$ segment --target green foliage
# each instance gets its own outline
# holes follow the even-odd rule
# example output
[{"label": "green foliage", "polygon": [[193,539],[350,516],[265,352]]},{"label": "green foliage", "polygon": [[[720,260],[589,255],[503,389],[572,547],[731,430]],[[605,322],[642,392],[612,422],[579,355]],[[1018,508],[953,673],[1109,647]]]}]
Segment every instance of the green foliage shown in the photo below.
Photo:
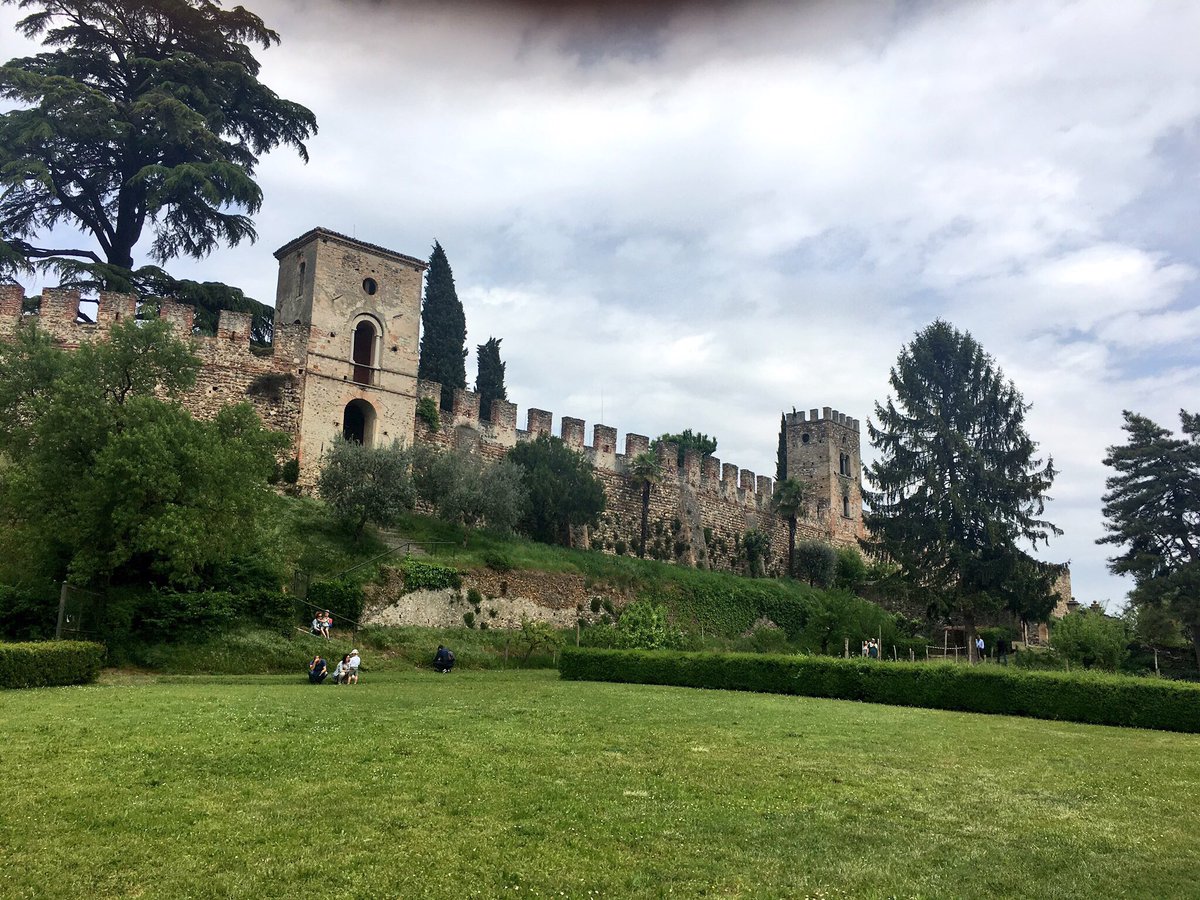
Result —
[{"label": "green foliage", "polygon": [[820,541],[810,540],[800,542],[796,547],[794,553],[794,570],[797,576],[812,586],[825,588],[833,586],[837,575],[839,559],[837,552],[832,546]]},{"label": "green foliage", "polygon": [[463,619],[464,625],[468,628],[475,628],[475,613],[472,611],[468,611],[463,614]]},{"label": "green foliage", "polygon": [[469,531],[483,524],[499,531],[509,531],[518,523],[526,507],[528,492],[524,484],[525,470],[508,460],[490,461],[477,454],[454,450],[445,451],[423,444],[416,447],[413,453],[413,482],[421,500],[436,511],[440,519],[463,526]]},{"label": "green foliage", "polygon": [[362,615],[365,604],[365,594],[362,584],[350,577],[345,577],[337,579],[310,584],[307,594],[308,607],[323,610],[329,609],[335,620],[335,627],[343,627],[350,623],[357,623]]},{"label": "green foliage", "polygon": [[410,556],[405,558],[400,565],[406,591],[453,589],[461,587],[461,576],[457,569],[441,565]]},{"label": "green foliage", "polygon": [[500,551],[491,550],[486,552],[482,556],[482,561],[485,566],[499,573],[505,573],[513,570],[515,566],[511,557],[505,553]]},{"label": "green foliage", "polygon": [[403,511],[413,507],[416,497],[412,468],[412,453],[395,441],[388,447],[372,448],[339,438],[334,441],[324,459],[317,484],[318,493],[345,526],[356,538],[361,536],[368,522],[383,526],[391,525]]},{"label": "green foliage", "polygon": [[41,587],[12,586],[0,584],[0,635],[6,638],[23,641],[49,640],[55,636],[57,624],[58,594],[51,582]]},{"label": "green foliage", "polygon": [[105,657],[105,649],[101,644],[72,641],[54,641],[34,643],[0,643],[0,688],[24,688],[60,685],[87,684],[95,681]]},{"label": "green foliage", "polygon": [[604,488],[586,458],[566,445],[561,439],[542,434],[534,441],[520,443],[509,451],[508,459],[525,470],[525,483],[529,490],[529,502],[521,522],[521,529],[535,540],[547,543],[562,543],[569,546],[571,528],[587,524],[595,527],[606,505]]},{"label": "green foliage", "polygon": [[297,457],[292,457],[283,463],[281,468],[280,477],[283,482],[290,485],[294,485],[298,482],[300,472],[299,461]]},{"label": "green foliage", "polygon": [[[649,503],[653,485],[660,483],[662,475],[657,455],[649,450],[636,455],[628,464],[627,474],[632,479],[641,484],[641,503],[640,536],[638,546],[638,556],[644,558],[646,554],[648,534]],[[624,555],[623,541],[622,549],[617,551],[618,555]]]},{"label": "green foliage", "polygon": [[1056,474],[1052,462],[1036,458],[1037,446],[1025,430],[1026,405],[1021,395],[971,335],[939,320],[922,330],[901,353],[889,379],[895,395],[877,406],[867,428],[878,457],[866,470],[874,490],[868,493],[870,511],[866,517],[872,553],[897,562],[901,579],[939,604],[942,611],[959,616],[972,633],[975,617],[1003,606],[1003,593],[1018,568],[1032,562],[1021,546],[1036,545],[1061,531],[1042,517],[1047,492]]},{"label": "green foliage", "polygon": [[485,343],[477,346],[477,374],[475,390],[479,395],[481,420],[491,422],[492,401],[508,399],[504,381],[506,364],[500,358],[500,344],[502,339],[491,337]]},{"label": "green foliage", "polygon": [[1103,496],[1106,534],[1099,542],[1113,544],[1124,551],[1108,560],[1111,572],[1131,575],[1136,583],[1130,598],[1134,604],[1166,611],[1184,627],[1191,639],[1196,659],[1200,666],[1200,415],[1180,410],[1183,438],[1178,438],[1149,419],[1125,410],[1126,444],[1110,447],[1104,463],[1115,471],[1106,481],[1107,493]]},{"label": "green foliage", "polygon": [[660,444],[671,443],[677,444],[677,466],[683,467],[685,451],[689,449],[696,450],[703,456],[710,456],[716,451],[718,443],[715,437],[710,437],[702,433],[694,433],[690,428],[676,434],[664,433],[652,441],[651,445],[655,450]]},{"label": "green foliage", "polygon": [[781,414],[780,428],[778,437],[776,483],[784,481],[788,478],[787,465],[786,424],[786,414]]},{"label": "green foliage", "polygon": [[[87,343],[70,353],[54,349],[43,337],[24,328],[13,344],[0,343],[0,374],[13,377],[12,390],[0,389],[1,448],[10,461],[0,472],[0,511],[10,530],[7,553],[22,553],[32,572],[55,580],[68,576],[77,584],[146,579],[191,587],[199,585],[210,571],[238,555],[260,550],[266,529],[261,519],[272,495],[268,487],[278,453],[288,442],[286,436],[267,431],[248,404],[225,407],[212,420],[200,422],[171,400],[192,384],[199,362],[165,322],[116,323],[106,341]],[[49,376],[35,387],[33,377]]]},{"label": "green foliage", "polygon": [[480,606],[483,600],[483,596],[477,588],[471,587],[473,588],[468,589],[466,598],[468,603],[477,608]]},{"label": "green foliage", "polygon": [[543,621],[533,621],[523,616],[520,630],[515,637],[519,647],[524,649],[521,665],[525,665],[536,650],[549,651],[556,651],[565,644],[563,635],[554,629],[547,623]]},{"label": "green foliage", "polygon": [[735,654],[710,654],[655,651],[579,649],[567,647],[560,657],[560,675],[565,679],[627,682],[803,695],[886,704],[1019,716],[1194,733],[1200,732],[1200,686],[1169,681],[1087,673],[1032,672],[1000,667]]},{"label": "green foliage", "polygon": [[430,430],[435,432],[439,431],[441,427],[440,412],[438,403],[429,397],[422,397],[418,402],[416,412],[417,418],[424,422]]},{"label": "green foliage", "polygon": [[770,536],[767,532],[756,529],[749,529],[742,536],[742,548],[745,555],[748,575],[752,578],[757,578],[765,575],[765,563],[770,550]]},{"label": "green foliage", "polygon": [[616,627],[618,639],[617,646],[633,649],[662,649],[679,648],[685,644],[684,634],[670,623],[667,607],[647,601],[636,601],[627,605],[622,611]]},{"label": "green foliage", "polygon": [[[258,80],[259,65],[246,42],[266,49],[280,38],[249,10],[198,0],[148,4],[132,0],[101,4],[78,0],[51,3],[22,0],[22,7],[38,9],[17,25],[20,31],[53,49],[33,57],[10,60],[0,71],[0,95],[14,107],[0,117],[0,234],[26,262],[45,258],[52,265],[71,257],[91,261],[101,282],[132,268],[133,249],[144,229],[154,234],[149,255],[161,262],[181,254],[201,258],[223,241],[232,244],[256,237],[250,217],[261,207],[262,192],[252,176],[259,156],[284,143],[308,160],[303,141],[316,132],[315,118],[307,108],[280,98]],[[91,233],[104,257],[91,250],[46,250],[23,241],[57,226]]]},{"label": "green foliage", "polygon": [[868,579],[868,569],[860,553],[852,547],[840,547],[836,552],[836,571],[833,585],[839,589],[854,592],[859,591]]},{"label": "green foliage", "polygon": [[450,265],[441,244],[435,241],[426,276],[425,294],[421,319],[422,330],[418,371],[418,378],[439,383],[442,387],[441,409],[451,409],[453,388],[466,388],[465,359],[467,355],[465,314],[458,298]]},{"label": "green foliage", "polygon": [[1122,620],[1110,618],[1100,613],[1088,611],[1079,611],[1051,622],[1051,646],[1075,666],[1113,671],[1117,671],[1128,656],[1129,636],[1127,626]]},{"label": "green foliage", "polygon": [[[274,308],[245,295],[241,289],[218,282],[198,282],[174,278],[158,267],[146,266],[129,273],[120,273],[121,280],[128,278],[129,284],[114,283],[112,287],[137,294],[143,303],[141,314],[145,316],[148,305],[153,303],[154,298],[166,298],[193,307],[195,313],[193,324],[196,331],[205,335],[216,335],[221,310],[249,313],[251,317],[250,336],[252,344],[262,347],[272,344],[274,325]],[[86,277],[90,269],[83,269],[81,286],[90,286]],[[280,387],[292,379],[284,374],[278,383]],[[278,386],[273,393],[278,394]]]}]

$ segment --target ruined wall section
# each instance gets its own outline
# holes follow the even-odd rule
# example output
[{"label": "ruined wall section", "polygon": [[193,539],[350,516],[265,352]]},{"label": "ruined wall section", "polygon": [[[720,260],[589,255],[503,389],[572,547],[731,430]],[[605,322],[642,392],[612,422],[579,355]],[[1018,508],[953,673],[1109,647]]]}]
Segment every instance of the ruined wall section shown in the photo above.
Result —
[{"label": "ruined wall section", "polygon": [[[193,334],[194,309],[168,300],[160,302],[159,317],[171,322],[176,334],[189,342],[202,363],[194,388],[181,397],[181,402],[198,418],[212,418],[222,407],[239,402],[250,402],[268,427],[296,438],[308,335],[303,327],[280,325],[276,328],[274,346],[269,350],[250,349],[250,314],[221,311],[216,336],[202,336]],[[36,314],[21,315],[23,289],[18,286],[0,286],[0,337],[10,336],[21,323],[32,324],[48,334],[58,346],[71,350],[87,342],[105,339],[114,324],[135,319],[139,300],[135,295],[100,293],[94,323],[85,321],[80,314],[80,291],[46,289],[39,300]]]},{"label": "ruined wall section", "polygon": [[[688,565],[727,571],[745,571],[742,535],[751,528],[767,532],[771,542],[766,564],[768,572],[785,573],[788,539],[788,524],[770,508],[775,479],[689,451],[680,467],[675,444],[659,445],[660,483],[652,486],[649,502],[647,556]],[[649,436],[626,433],[623,453],[618,452],[618,429],[601,423],[593,426],[591,444],[586,443],[586,421],[572,417],[561,417],[559,435],[567,445],[583,453],[592,464],[607,493],[608,505],[597,528],[587,538],[591,547],[611,553],[635,555],[640,542],[642,486],[628,474],[629,462],[650,448]],[[513,446],[553,432],[553,412],[532,408],[526,411],[525,429],[518,428],[517,406],[506,401],[493,401],[491,422],[480,420],[478,394],[455,389],[451,412],[442,411],[436,431],[418,417],[414,424],[415,440],[446,448],[479,453],[493,459],[500,458]],[[856,545],[857,528],[828,528],[829,516],[799,520],[795,540],[815,539],[842,545]],[[441,396],[441,385],[421,380],[417,387],[418,397],[436,400]],[[861,518],[861,498],[855,508]]]}]

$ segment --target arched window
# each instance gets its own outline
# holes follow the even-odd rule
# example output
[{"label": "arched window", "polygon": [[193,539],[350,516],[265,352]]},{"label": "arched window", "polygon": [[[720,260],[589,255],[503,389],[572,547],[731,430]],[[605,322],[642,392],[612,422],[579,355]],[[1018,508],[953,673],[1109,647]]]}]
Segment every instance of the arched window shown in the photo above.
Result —
[{"label": "arched window", "polygon": [[843,495],[842,502],[843,508],[842,515],[847,518],[851,517],[850,499],[848,495]]},{"label": "arched window", "polygon": [[364,400],[356,399],[348,403],[344,410],[342,435],[348,441],[354,441],[368,447],[372,445],[373,432],[376,417],[374,408]]},{"label": "arched window", "polygon": [[379,333],[374,321],[370,319],[363,319],[356,326],[353,333],[352,344],[353,379],[356,383],[368,385],[376,384],[375,371],[377,364],[377,349]]}]

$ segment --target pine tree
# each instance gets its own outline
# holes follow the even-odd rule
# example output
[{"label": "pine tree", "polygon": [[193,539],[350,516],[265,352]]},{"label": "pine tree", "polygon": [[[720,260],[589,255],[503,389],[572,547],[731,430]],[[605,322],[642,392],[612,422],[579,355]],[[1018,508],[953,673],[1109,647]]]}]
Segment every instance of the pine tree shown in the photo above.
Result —
[{"label": "pine tree", "polygon": [[1190,634],[1200,666],[1200,415],[1179,411],[1185,438],[1179,439],[1144,416],[1124,411],[1127,444],[1110,447],[1104,463],[1116,472],[1106,480],[1107,493],[1103,496],[1106,535],[1097,542],[1123,546],[1124,552],[1108,560],[1111,572],[1131,575],[1136,583],[1130,598],[1137,607],[1161,607],[1182,623]]},{"label": "pine tree", "polygon": [[477,376],[474,390],[479,394],[482,420],[491,422],[491,408],[493,400],[508,400],[504,380],[506,364],[500,358],[500,344],[503,339],[491,337],[485,343],[477,346]]},{"label": "pine tree", "polygon": [[899,577],[945,613],[957,615],[966,627],[973,659],[975,618],[1007,604],[1015,578],[1031,560],[1019,545],[1035,545],[1062,531],[1041,518],[1048,490],[1056,473],[1052,461],[1035,458],[1037,446],[1025,430],[1026,405],[1019,393],[969,333],[960,332],[940,319],[923,330],[903,349],[889,379],[896,397],[874,407],[878,425],[868,421],[868,433],[879,457],[868,468],[870,510],[865,521],[870,532],[869,549],[899,564]]},{"label": "pine tree", "polygon": [[465,359],[467,355],[465,313],[457,296],[452,272],[443,248],[435,241],[427,272],[425,295],[422,311],[422,333],[418,371],[418,378],[440,383],[442,387],[441,405],[443,409],[451,409],[454,388],[466,389]]}]

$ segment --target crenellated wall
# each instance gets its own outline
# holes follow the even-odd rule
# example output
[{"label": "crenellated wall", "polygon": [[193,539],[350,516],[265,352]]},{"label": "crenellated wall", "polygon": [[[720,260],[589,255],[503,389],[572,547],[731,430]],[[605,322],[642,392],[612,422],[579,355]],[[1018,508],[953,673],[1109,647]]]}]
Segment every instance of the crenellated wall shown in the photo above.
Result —
[{"label": "crenellated wall", "polygon": [[[787,524],[771,507],[775,479],[687,449],[680,467],[676,444],[660,443],[657,448],[662,480],[651,488],[647,555],[710,568],[732,570],[743,568],[742,537],[749,528],[765,531],[772,537],[767,570],[782,571],[786,568]],[[558,434],[567,445],[585,454],[604,485],[609,503],[599,525],[584,538],[594,547],[610,552],[635,553],[640,539],[642,485],[628,475],[630,461],[652,447],[649,436],[626,433],[623,453],[618,453],[618,429],[601,423],[593,426],[588,444],[586,422],[568,415],[561,418]],[[493,401],[490,423],[481,419],[479,395],[456,388],[451,411],[441,416],[441,427],[435,431],[418,418],[413,427],[416,440],[447,448],[478,452],[490,458],[499,458],[515,444],[553,433],[554,413],[533,407],[526,412],[526,428],[517,429],[517,406],[506,401]],[[827,503],[821,506],[824,518],[817,518],[815,501],[812,513],[799,519],[796,540],[817,539],[853,546],[861,529],[861,501],[857,507],[858,521],[843,529],[832,526]],[[442,385],[422,380],[417,385],[417,397],[439,399]],[[820,423],[848,427],[850,420],[841,417]]]},{"label": "crenellated wall", "polygon": [[[238,402],[250,402],[268,427],[296,436],[299,424],[299,405],[303,386],[308,328],[277,324],[273,348],[265,351],[250,348],[250,314],[222,310],[215,336],[193,335],[194,308],[165,299],[160,305],[159,317],[171,323],[176,333],[190,340],[193,351],[202,362],[194,387],[180,399],[199,418],[212,418],[222,407]],[[86,342],[104,339],[115,323],[135,319],[138,306],[137,296],[103,292],[98,296],[95,322],[87,322],[80,314],[81,293],[77,290],[46,289],[37,301],[37,313],[22,315],[23,290],[20,286],[0,285],[0,336],[11,336],[21,323],[36,325],[60,346],[71,350]]]}]

